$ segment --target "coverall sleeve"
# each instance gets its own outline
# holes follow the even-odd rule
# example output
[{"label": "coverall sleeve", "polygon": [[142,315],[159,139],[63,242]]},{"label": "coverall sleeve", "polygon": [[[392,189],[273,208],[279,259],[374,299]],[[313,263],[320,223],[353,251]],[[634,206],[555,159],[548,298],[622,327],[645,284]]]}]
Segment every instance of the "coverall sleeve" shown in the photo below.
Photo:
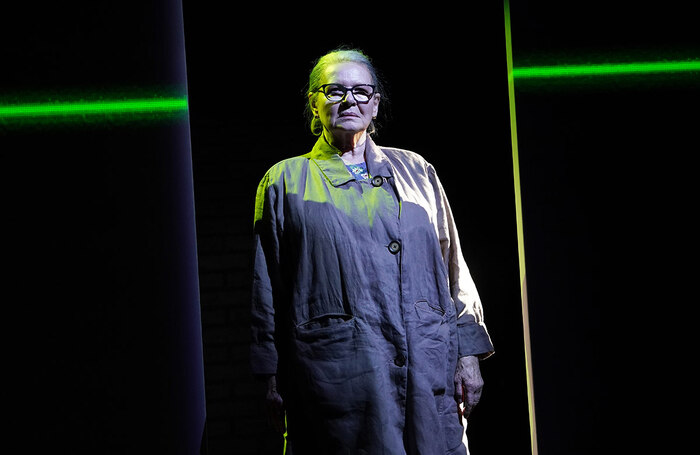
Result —
[{"label": "coverall sleeve", "polygon": [[444,263],[448,272],[451,296],[456,308],[457,320],[458,351],[460,357],[475,355],[482,359],[489,357],[494,351],[492,343],[484,322],[483,310],[481,300],[462,253],[457,229],[450,206],[443,187],[432,165],[428,165],[428,173],[435,192],[435,199],[437,207],[437,229]]},{"label": "coverall sleeve", "polygon": [[251,295],[252,299],[251,316],[251,367],[254,375],[272,375],[277,373],[278,354],[275,344],[275,312],[273,299],[275,287],[279,284],[279,249],[278,222],[275,209],[278,204],[277,192],[270,181],[270,172],[268,172],[259,184],[256,195],[254,225],[254,259]]}]

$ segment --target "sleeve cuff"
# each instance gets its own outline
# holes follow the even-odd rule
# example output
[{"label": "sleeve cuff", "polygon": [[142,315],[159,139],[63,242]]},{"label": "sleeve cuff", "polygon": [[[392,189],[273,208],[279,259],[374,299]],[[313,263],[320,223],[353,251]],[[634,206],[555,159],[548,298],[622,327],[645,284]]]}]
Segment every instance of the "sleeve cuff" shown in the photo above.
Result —
[{"label": "sleeve cuff", "polygon": [[277,374],[277,368],[278,358],[276,350],[273,343],[269,343],[259,344],[253,343],[250,350],[251,356],[251,368],[253,375],[259,376],[272,375]]},{"label": "sleeve cuff", "polygon": [[458,349],[459,357],[469,356],[472,355],[484,359],[490,356],[495,352],[489,335],[484,326],[472,321],[466,323],[457,325],[458,343]]}]

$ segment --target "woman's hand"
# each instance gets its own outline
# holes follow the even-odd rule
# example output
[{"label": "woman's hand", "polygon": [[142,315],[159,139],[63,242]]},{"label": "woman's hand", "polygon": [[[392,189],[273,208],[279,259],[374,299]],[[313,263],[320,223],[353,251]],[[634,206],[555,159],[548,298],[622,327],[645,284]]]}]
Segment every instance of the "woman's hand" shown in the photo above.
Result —
[{"label": "woman's hand", "polygon": [[466,356],[459,359],[454,377],[455,393],[454,397],[458,405],[464,403],[464,410],[459,411],[460,416],[468,417],[480,399],[484,383],[480,373],[479,360],[476,356]]},{"label": "woman's hand", "polygon": [[268,378],[267,383],[266,406],[267,408],[268,420],[272,427],[281,434],[285,432],[285,414],[282,397],[279,394],[277,390],[276,380],[276,376],[274,374]]}]

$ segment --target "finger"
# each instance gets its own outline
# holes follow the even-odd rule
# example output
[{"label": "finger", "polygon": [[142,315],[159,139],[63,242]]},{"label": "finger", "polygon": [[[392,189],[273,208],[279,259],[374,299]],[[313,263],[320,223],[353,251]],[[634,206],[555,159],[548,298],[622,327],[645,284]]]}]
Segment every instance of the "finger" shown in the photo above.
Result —
[{"label": "finger", "polygon": [[455,381],[454,383],[455,387],[454,394],[454,399],[458,404],[463,403],[465,398],[464,393],[464,389],[461,382],[459,381]]},{"label": "finger", "polygon": [[276,428],[279,433],[284,433],[285,431],[284,411],[278,413],[276,417]]},{"label": "finger", "polygon": [[467,392],[465,403],[464,402],[465,407],[464,414],[465,418],[468,417],[479,402],[481,397],[481,392],[480,390],[477,392]]},{"label": "finger", "polygon": [[284,422],[284,412],[279,410],[270,410],[270,413],[268,414],[269,420],[271,425],[274,430],[280,433],[284,433],[285,429]]},{"label": "finger", "polygon": [[474,408],[478,402],[465,402],[464,404],[464,408],[463,415],[465,419],[469,417],[472,412]]},{"label": "finger", "polygon": [[477,391],[471,392],[468,391],[466,397],[466,401],[470,406],[474,406],[480,401],[481,395],[481,391]]},{"label": "finger", "polygon": [[465,418],[463,419],[468,419],[473,409],[474,408],[468,405],[465,405],[462,415]]},{"label": "finger", "polygon": [[271,394],[268,398],[266,403],[267,405],[267,410],[268,420],[273,429],[281,433],[285,432],[284,431],[284,415],[285,413],[281,397],[277,394]]}]

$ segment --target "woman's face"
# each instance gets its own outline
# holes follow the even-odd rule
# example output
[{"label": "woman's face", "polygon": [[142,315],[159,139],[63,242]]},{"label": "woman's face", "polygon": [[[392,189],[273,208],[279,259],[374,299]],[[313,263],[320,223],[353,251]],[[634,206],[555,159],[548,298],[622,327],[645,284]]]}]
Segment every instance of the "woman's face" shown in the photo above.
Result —
[{"label": "woman's face", "polygon": [[[377,113],[380,96],[377,92],[366,104],[358,103],[352,92],[348,91],[344,99],[336,102],[331,101],[321,92],[309,94],[312,112],[319,117],[325,129],[335,136],[364,133]],[[328,65],[321,80],[321,84],[339,84],[348,88],[360,85],[373,84],[373,80],[371,74],[363,64],[348,62]]]}]

